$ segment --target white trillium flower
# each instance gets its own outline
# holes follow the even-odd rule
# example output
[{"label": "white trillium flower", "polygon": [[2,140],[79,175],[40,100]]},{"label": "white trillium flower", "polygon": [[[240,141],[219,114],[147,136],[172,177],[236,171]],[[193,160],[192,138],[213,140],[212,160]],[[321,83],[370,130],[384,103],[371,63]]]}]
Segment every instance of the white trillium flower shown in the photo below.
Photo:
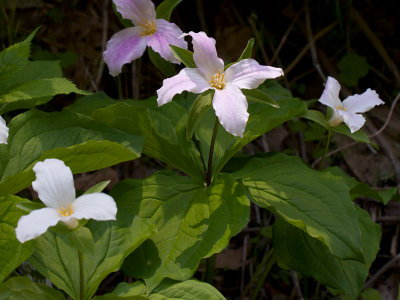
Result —
[{"label": "white trillium flower", "polygon": [[105,193],[95,193],[85,194],[76,198],[73,176],[70,168],[65,165],[63,161],[56,159],[47,159],[42,162],[36,163],[33,169],[36,175],[36,179],[32,184],[33,188],[38,194],[40,199],[47,207],[30,212],[29,214],[21,217],[15,230],[17,239],[22,243],[35,238],[46,232],[48,228],[55,225],[60,221],[64,222],[70,229],[77,228],[79,219],[112,220],[116,219],[117,208],[113,198]]},{"label": "white trillium flower", "polygon": [[328,77],[325,88],[319,100],[322,104],[329,106],[333,109],[333,114],[329,121],[331,126],[336,126],[343,122],[350,128],[351,133],[352,133],[360,129],[365,123],[365,118],[360,114],[370,110],[375,106],[384,104],[384,102],[380,99],[378,95],[374,90],[368,89],[361,95],[357,94],[348,97],[342,102],[339,98],[339,94],[341,87],[338,81],[332,77]]},{"label": "white trillium flower", "polygon": [[7,142],[9,130],[6,125],[6,123],[4,119],[0,116],[0,144],[7,144]]},{"label": "white trillium flower", "polygon": [[253,59],[244,59],[231,65],[224,72],[224,62],[217,55],[214,39],[209,37],[203,32],[190,32],[182,36],[188,35],[192,36],[193,51],[194,49],[193,58],[197,68],[185,68],[181,70],[179,74],[163,81],[163,86],[157,92],[158,97],[157,101],[159,106],[163,105],[171,101],[174,96],[185,91],[196,93],[201,93],[210,89],[214,89],[214,96],[212,102],[213,107],[221,125],[231,134],[242,138],[249,115],[247,111],[248,105],[246,98],[240,89],[255,89],[267,79],[275,78],[283,75],[282,69],[261,65]]}]

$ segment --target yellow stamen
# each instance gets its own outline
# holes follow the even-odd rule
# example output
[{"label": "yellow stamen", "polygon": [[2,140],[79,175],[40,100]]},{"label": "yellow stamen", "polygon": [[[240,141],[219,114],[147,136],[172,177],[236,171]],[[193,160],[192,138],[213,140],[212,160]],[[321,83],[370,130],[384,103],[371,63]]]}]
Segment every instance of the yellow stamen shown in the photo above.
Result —
[{"label": "yellow stamen", "polygon": [[338,106],[340,107],[336,106],[335,105],[335,109],[346,111],[346,108],[342,107],[342,105]]},{"label": "yellow stamen", "polygon": [[148,36],[152,35],[156,32],[157,28],[155,23],[154,20],[150,21],[148,21],[142,20],[142,23],[139,23],[137,24],[143,27],[143,31],[140,34],[140,36]]},{"label": "yellow stamen", "polygon": [[225,87],[226,83],[224,81],[224,74],[223,72],[221,77],[221,70],[219,70],[218,74],[214,75],[210,81],[209,82],[211,86],[217,89],[221,90]]},{"label": "yellow stamen", "polygon": [[72,215],[72,208],[70,203],[68,209],[64,207],[62,207],[58,210],[62,215],[66,217]]}]

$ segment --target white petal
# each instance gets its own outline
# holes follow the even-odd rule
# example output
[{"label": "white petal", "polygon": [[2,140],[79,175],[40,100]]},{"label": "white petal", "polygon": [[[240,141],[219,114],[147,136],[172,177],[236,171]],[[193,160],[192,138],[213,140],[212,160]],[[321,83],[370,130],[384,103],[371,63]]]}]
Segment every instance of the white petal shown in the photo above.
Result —
[{"label": "white petal", "polygon": [[333,113],[329,121],[330,125],[333,127],[338,125],[344,121],[343,116],[343,111],[338,109],[333,108]]},{"label": "white petal", "polygon": [[92,193],[90,194],[85,194],[77,198],[72,204],[72,212],[71,217],[78,219],[84,219],[107,220],[116,220],[117,207],[114,199],[110,196],[104,193]]},{"label": "white petal", "polygon": [[347,112],[342,112],[342,115],[345,123],[350,129],[351,133],[352,133],[358,130],[363,126],[365,122],[365,118],[360,114],[353,113]]},{"label": "white petal", "polygon": [[352,96],[347,97],[343,102],[343,106],[346,110],[347,111],[351,113],[362,113],[370,110],[377,105],[381,105],[385,103],[380,99],[378,95],[374,90],[368,89],[361,95],[356,94]]},{"label": "white petal", "polygon": [[209,83],[199,69],[195,68],[184,68],[176,75],[163,81],[163,86],[157,91],[158,99],[157,97],[158,106],[163,105],[171,101],[174,96],[183,92],[183,91],[187,91],[195,93],[201,93],[206,90],[211,88]]},{"label": "white petal", "polygon": [[75,200],[75,191],[73,177],[72,173],[69,167],[66,166],[63,161],[56,159],[47,159],[42,162],[36,163],[33,169],[36,175],[36,180],[32,184],[33,188],[38,194],[41,201],[47,206],[57,209],[63,208],[68,208],[71,203]]},{"label": "white petal", "polygon": [[255,89],[263,82],[267,79],[274,78],[278,77],[283,75],[283,69],[279,68],[272,67],[260,65],[258,62],[253,59],[244,59],[239,62],[232,65],[226,69],[225,74],[225,81],[233,84],[240,88],[251,89]]},{"label": "white petal", "polygon": [[4,119],[0,116],[0,144],[5,143],[3,144],[7,144],[7,142],[9,130]]},{"label": "white petal", "polygon": [[172,53],[169,45],[173,45],[177,46],[181,48],[187,49],[187,44],[185,40],[181,38],[182,32],[176,24],[168,22],[162,19],[157,19],[156,21],[157,31],[151,36],[149,38],[147,45],[151,47],[155,52],[159,53],[162,58],[173,63],[180,64],[180,62]]},{"label": "white petal", "polygon": [[55,208],[45,208],[35,210],[27,215],[23,216],[19,219],[18,224],[15,230],[16,234],[18,240],[22,243],[35,238],[39,236],[45,232],[48,228],[57,224],[60,219],[60,214]]},{"label": "white petal", "polygon": [[335,79],[331,77],[328,77],[325,88],[319,100],[319,102],[332,108],[339,108],[342,104],[339,98],[339,93],[341,88],[339,82]]},{"label": "white petal", "polygon": [[136,26],[139,23],[145,23],[146,21],[150,21],[155,20],[156,16],[155,8],[153,2],[150,0],[112,0],[116,6],[117,11],[121,14],[124,19],[128,19],[133,21]]},{"label": "white petal", "polygon": [[196,65],[201,71],[207,79],[207,80],[211,80],[212,76],[216,75],[219,71],[224,72],[224,63],[222,59],[218,58],[215,45],[216,43],[214,39],[209,37],[203,32],[196,33],[192,31],[184,35],[189,35],[192,37],[192,41],[194,53],[193,58]]},{"label": "white petal", "polygon": [[227,84],[223,90],[215,89],[215,92],[213,100],[213,106],[220,123],[226,130],[233,135],[237,136],[242,137],[244,132],[249,115],[247,111],[248,105],[247,101],[245,97],[238,87],[230,84]]}]

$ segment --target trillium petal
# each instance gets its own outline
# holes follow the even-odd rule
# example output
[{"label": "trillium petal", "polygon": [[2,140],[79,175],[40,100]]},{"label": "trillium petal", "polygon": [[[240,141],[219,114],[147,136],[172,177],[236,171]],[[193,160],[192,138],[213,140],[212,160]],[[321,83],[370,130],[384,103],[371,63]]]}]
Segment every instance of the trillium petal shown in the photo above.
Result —
[{"label": "trillium petal", "polygon": [[157,31],[153,35],[149,37],[148,44],[155,52],[159,53],[162,58],[173,63],[180,64],[180,62],[172,53],[170,49],[169,45],[174,45],[183,48],[187,49],[187,42],[182,38],[178,38],[183,34],[179,27],[175,24],[162,19],[157,19],[156,22]]},{"label": "trillium petal", "polygon": [[226,69],[225,74],[225,81],[231,83],[240,88],[249,89],[255,89],[263,82],[267,79],[274,78],[278,77],[283,75],[283,69],[279,68],[272,67],[260,65],[258,62],[253,59],[244,59],[239,62],[232,65]]},{"label": "trillium petal", "polygon": [[163,81],[163,86],[157,91],[158,99],[157,97],[158,106],[160,106],[170,102],[175,95],[184,92],[182,91],[187,91],[195,93],[201,93],[206,90],[211,88],[209,83],[199,69],[195,68],[184,68],[176,75]]},{"label": "trillium petal", "polygon": [[9,130],[4,119],[0,116],[0,144],[5,143],[3,144],[7,144],[7,142]]},{"label": "trillium petal", "polygon": [[370,110],[374,107],[378,105],[384,104],[384,102],[380,99],[378,94],[374,90],[368,89],[361,95],[357,94],[347,97],[343,102],[343,106],[346,110],[347,111],[351,113],[362,113]]},{"label": "trillium petal", "polygon": [[192,37],[192,41],[194,53],[193,58],[196,65],[201,71],[207,79],[207,80],[211,80],[212,76],[216,75],[219,71],[224,72],[224,64],[223,60],[218,57],[217,54],[215,45],[216,43],[214,39],[209,37],[203,32],[196,33],[192,31],[184,35],[189,35]]},{"label": "trillium petal", "polygon": [[107,44],[106,50],[103,55],[105,63],[107,64],[111,75],[114,76],[118,75],[121,71],[123,65],[132,61],[142,56],[146,48],[148,37],[144,36],[139,36],[142,30],[141,26],[127,28],[113,35]]},{"label": "trillium petal", "polygon": [[360,114],[353,113],[347,112],[341,112],[342,115],[345,123],[349,128],[351,132],[352,133],[353,133],[358,130],[363,126],[365,122],[365,118]]},{"label": "trillium petal", "polygon": [[63,208],[68,208],[71,203],[75,200],[75,191],[73,177],[72,173],[69,167],[66,166],[63,161],[56,159],[47,159],[42,162],[36,163],[33,169],[36,175],[36,180],[32,182],[32,187],[38,194],[40,199],[46,206],[57,209]]},{"label": "trillium petal", "polygon": [[153,2],[150,0],[112,0],[116,6],[117,11],[121,14],[124,19],[132,20],[135,25],[137,25],[140,23],[145,23],[146,21],[150,21],[155,20],[156,16],[155,8]]},{"label": "trillium petal", "polygon": [[116,220],[117,207],[114,199],[110,196],[104,193],[92,193],[90,194],[85,194],[77,198],[72,204],[72,212],[71,217],[78,219],[84,219],[107,220]]},{"label": "trillium petal", "polygon": [[244,132],[249,115],[247,111],[248,105],[247,101],[245,97],[238,87],[230,84],[227,84],[223,90],[215,89],[215,92],[213,100],[213,106],[220,123],[231,134],[236,136],[243,137],[243,132]]},{"label": "trillium petal", "polygon": [[339,94],[341,87],[338,81],[332,77],[328,77],[325,87],[325,88],[319,100],[319,102],[332,108],[337,108],[341,106],[342,104],[339,98]]},{"label": "trillium petal", "polygon": [[15,230],[17,239],[22,243],[35,238],[46,232],[48,228],[57,224],[60,219],[60,214],[56,209],[47,207],[32,211],[32,212],[27,215],[21,217],[18,222],[17,226]]}]

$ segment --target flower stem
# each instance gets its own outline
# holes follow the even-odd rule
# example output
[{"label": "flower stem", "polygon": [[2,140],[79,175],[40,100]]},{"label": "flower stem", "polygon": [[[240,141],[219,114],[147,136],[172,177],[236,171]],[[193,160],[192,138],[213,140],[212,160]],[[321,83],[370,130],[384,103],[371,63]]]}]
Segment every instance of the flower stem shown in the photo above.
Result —
[{"label": "flower stem", "polygon": [[322,157],[321,160],[318,170],[320,170],[322,168],[326,155],[328,151],[331,137],[331,128],[329,128],[328,131],[328,136],[324,152]]},{"label": "flower stem", "polygon": [[257,299],[258,294],[269,272],[276,261],[276,254],[273,248],[272,248],[265,257],[263,262],[265,265],[264,269],[261,275],[258,280],[252,295],[251,294],[250,300],[254,300]]},{"label": "flower stem", "polygon": [[214,126],[213,132],[211,140],[209,153],[208,164],[207,172],[205,177],[206,185],[209,186],[211,182],[212,172],[212,164],[213,160],[214,146],[217,133],[219,124],[218,118],[217,117]]},{"label": "flower stem", "polygon": [[84,298],[84,274],[83,263],[83,259],[82,252],[78,250],[77,249],[78,255],[79,264],[80,274],[80,298],[78,299],[83,300]]}]

